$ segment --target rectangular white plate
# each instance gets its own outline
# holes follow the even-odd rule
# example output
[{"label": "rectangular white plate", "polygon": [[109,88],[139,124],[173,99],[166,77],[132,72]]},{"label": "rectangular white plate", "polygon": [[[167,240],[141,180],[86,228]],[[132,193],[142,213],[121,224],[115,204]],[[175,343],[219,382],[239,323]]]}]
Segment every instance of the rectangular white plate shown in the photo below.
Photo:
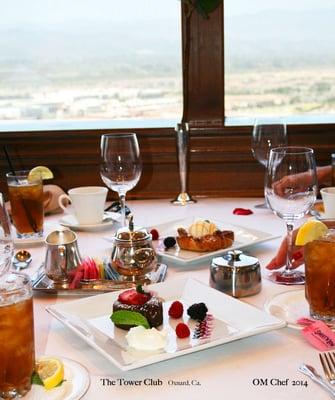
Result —
[{"label": "rectangular white plate", "polygon": [[159,234],[162,239],[153,242],[157,254],[161,256],[164,261],[172,261],[181,264],[188,264],[202,261],[210,257],[214,257],[224,253],[230,250],[239,249],[279,237],[277,235],[273,235],[267,232],[261,231],[211,219],[211,222],[215,223],[219,230],[233,230],[235,238],[233,245],[227,248],[215,251],[202,253],[184,250],[180,249],[178,245],[169,249],[165,249],[163,243],[163,239],[168,236],[173,236],[174,238],[177,234],[177,229],[181,227],[187,230],[190,225],[195,221],[201,219],[196,217],[190,217],[152,226],[147,228],[149,231],[154,228],[158,230]]},{"label": "rectangular white plate", "polygon": [[[124,371],[134,369],[190,353],[202,350],[246,337],[286,326],[286,322],[209,287],[194,279],[176,279],[169,282],[164,282],[148,286],[166,301],[163,303],[164,319],[163,327],[168,333],[168,343],[165,349],[159,352],[142,352],[129,349],[125,337],[127,332],[115,327],[109,319],[113,302],[117,299],[119,292],[109,293],[47,307],[47,311],[69,328],[119,368]],[[190,320],[186,314],[186,308],[192,304],[200,302],[205,302],[213,318],[213,328],[209,337],[202,339],[193,339],[195,322]],[[185,305],[184,318],[176,320],[170,319],[167,314],[169,306],[173,300],[179,300]],[[191,337],[184,339],[176,339],[173,327],[183,320],[190,325],[191,331]]]}]

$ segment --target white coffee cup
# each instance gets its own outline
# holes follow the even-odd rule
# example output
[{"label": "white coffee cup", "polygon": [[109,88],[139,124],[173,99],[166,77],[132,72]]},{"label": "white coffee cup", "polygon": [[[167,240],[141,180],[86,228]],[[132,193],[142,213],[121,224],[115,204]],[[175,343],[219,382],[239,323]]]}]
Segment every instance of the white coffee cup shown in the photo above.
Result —
[{"label": "white coffee cup", "polygon": [[[92,225],[101,223],[103,219],[104,209],[108,190],[106,187],[94,186],[88,186],[84,187],[79,187],[68,190],[68,195],[66,194],[61,195],[58,199],[59,206],[68,214],[74,214],[77,220],[80,225]],[[64,198],[71,202],[73,210],[69,210],[63,203]]]},{"label": "white coffee cup", "polygon": [[326,188],[322,188],[320,191],[322,198],[324,206],[324,217],[327,218],[335,218],[335,187],[328,187]]}]

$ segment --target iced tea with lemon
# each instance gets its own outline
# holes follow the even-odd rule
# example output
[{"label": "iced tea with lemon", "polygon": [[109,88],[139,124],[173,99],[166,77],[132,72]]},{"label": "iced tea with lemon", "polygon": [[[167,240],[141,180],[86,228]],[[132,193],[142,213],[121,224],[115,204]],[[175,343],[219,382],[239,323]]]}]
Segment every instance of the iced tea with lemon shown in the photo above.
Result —
[{"label": "iced tea with lemon", "polygon": [[304,248],[306,282],[305,289],[306,298],[310,307],[310,313],[313,318],[322,320],[326,322],[335,322],[335,230],[330,230],[327,234],[306,244]]},{"label": "iced tea with lemon", "polygon": [[28,180],[28,175],[29,171],[19,171],[14,174],[11,173],[7,174],[8,189],[9,193],[9,198],[11,206],[12,219],[19,238],[25,238],[38,237],[43,235],[43,222],[44,218],[43,203],[43,185],[41,177],[37,177]]},{"label": "iced tea with lemon", "polygon": [[1,281],[0,290],[0,364],[0,398],[12,398],[21,397],[31,389],[31,378],[34,368],[35,360],[32,292],[29,277],[23,274],[9,274]]}]

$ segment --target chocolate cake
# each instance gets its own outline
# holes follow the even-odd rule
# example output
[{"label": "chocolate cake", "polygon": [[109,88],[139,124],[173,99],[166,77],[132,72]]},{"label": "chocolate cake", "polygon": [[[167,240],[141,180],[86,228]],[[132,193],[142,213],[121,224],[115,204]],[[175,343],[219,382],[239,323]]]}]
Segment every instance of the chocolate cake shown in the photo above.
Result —
[{"label": "chocolate cake", "polygon": [[[153,327],[157,327],[163,323],[163,312],[162,301],[157,297],[151,295],[150,299],[143,304],[128,304],[122,303],[119,299],[114,302],[113,307],[113,312],[123,310],[139,312],[141,314],[146,317],[151,328]],[[114,324],[118,327],[127,331],[135,325],[126,325]]]}]

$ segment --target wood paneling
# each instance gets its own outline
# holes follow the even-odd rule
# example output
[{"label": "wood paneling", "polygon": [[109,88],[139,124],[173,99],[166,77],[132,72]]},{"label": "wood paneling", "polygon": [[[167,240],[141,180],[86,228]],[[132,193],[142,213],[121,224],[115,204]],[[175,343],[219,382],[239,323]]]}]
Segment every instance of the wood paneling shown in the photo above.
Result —
[{"label": "wood paneling", "polygon": [[[252,158],[250,147],[251,127],[228,128],[213,130],[195,129],[191,130],[189,177],[189,192],[197,196],[252,196],[263,196],[264,169]],[[66,190],[72,187],[87,185],[103,185],[99,173],[99,155],[100,131],[63,131],[59,132],[21,132],[0,133],[0,146],[6,145],[16,168],[30,168],[37,165],[47,165],[54,171],[55,177],[53,183],[58,184]],[[175,145],[175,134],[172,129],[150,130],[137,130],[143,161],[143,173],[140,181],[136,188],[129,192],[129,198],[173,198],[179,191],[179,179]],[[315,149],[318,165],[330,163],[330,153],[335,152],[335,136],[330,126],[324,125],[310,127],[301,125],[289,127],[289,141],[291,145],[300,145],[309,146]],[[4,156],[0,162],[0,191],[6,192],[5,172],[9,171]]]}]

